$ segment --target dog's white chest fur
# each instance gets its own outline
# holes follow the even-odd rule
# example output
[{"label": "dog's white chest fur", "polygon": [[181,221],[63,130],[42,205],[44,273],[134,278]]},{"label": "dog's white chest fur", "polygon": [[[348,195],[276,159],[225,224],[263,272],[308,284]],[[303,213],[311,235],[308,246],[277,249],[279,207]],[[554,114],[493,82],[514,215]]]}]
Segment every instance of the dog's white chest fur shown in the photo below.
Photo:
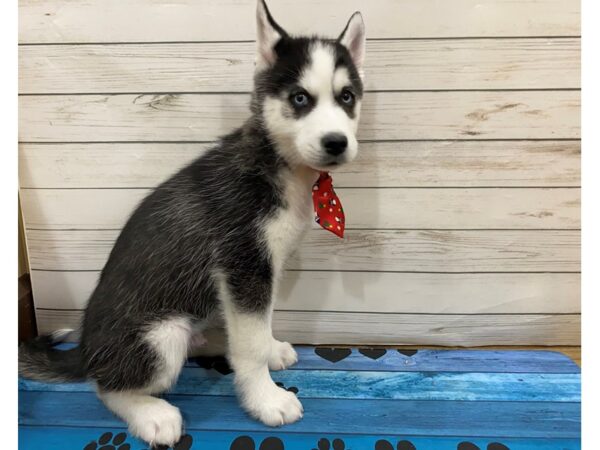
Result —
[{"label": "dog's white chest fur", "polygon": [[286,207],[279,209],[273,218],[266,223],[265,230],[267,245],[271,254],[275,280],[278,279],[286,259],[298,246],[302,238],[314,219],[314,212],[312,198],[312,187],[318,177],[318,173],[313,170],[305,168],[301,168],[283,174],[284,184],[284,195]]}]

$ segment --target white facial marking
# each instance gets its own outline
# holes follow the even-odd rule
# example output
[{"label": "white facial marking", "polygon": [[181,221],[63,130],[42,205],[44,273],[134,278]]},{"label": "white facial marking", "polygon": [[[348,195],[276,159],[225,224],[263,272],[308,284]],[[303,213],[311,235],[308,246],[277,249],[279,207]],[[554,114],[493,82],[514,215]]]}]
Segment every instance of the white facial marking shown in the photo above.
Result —
[{"label": "white facial marking", "polygon": [[279,150],[288,162],[293,165],[298,165],[303,163],[301,155],[297,150],[294,140],[299,130],[297,121],[290,114],[290,108],[287,98],[272,97],[266,97],[263,106],[263,115],[265,123],[270,134],[278,145]]},{"label": "white facial marking", "polygon": [[[299,77],[298,85],[309,93],[316,103],[306,115],[295,117],[287,98],[288,93],[284,93],[281,98],[269,97],[265,99],[263,111],[266,125],[284,156],[291,164],[302,164],[318,170],[333,170],[336,166],[329,166],[330,162],[345,163],[354,159],[358,149],[356,137],[360,109],[360,105],[357,99],[354,109],[354,117],[350,117],[336,99],[344,88],[351,86],[349,73],[346,67],[335,68],[335,56],[333,47],[316,41],[310,50],[310,62]],[[346,136],[348,143],[347,149],[340,158],[336,159],[328,154],[322,145],[322,138],[329,133],[337,133]]]},{"label": "white facial marking", "polygon": [[332,98],[332,88],[335,65],[334,56],[331,47],[325,47],[319,44],[314,44],[310,52],[311,63],[304,71],[299,80],[299,85],[305,88],[311,94],[318,97],[319,101],[323,97],[327,97]]},{"label": "white facial marking", "polygon": [[330,133],[341,133],[348,139],[348,147],[344,155],[346,161],[351,161],[356,155],[358,146],[355,135],[357,127],[357,115],[352,119],[336,101],[336,96],[340,94],[342,88],[349,85],[349,78],[347,69],[343,67],[335,69],[335,56],[331,47],[316,43],[311,52],[311,64],[306,68],[298,83],[305,88],[310,94],[316,97],[316,107],[307,115],[298,120],[302,128],[296,139],[297,148],[307,159],[321,161],[326,154],[321,144],[321,138]]},{"label": "white facial marking", "polygon": [[348,71],[346,67],[340,67],[334,72],[333,83],[333,88],[335,93],[338,94],[341,92],[344,87],[351,86],[350,77]]}]

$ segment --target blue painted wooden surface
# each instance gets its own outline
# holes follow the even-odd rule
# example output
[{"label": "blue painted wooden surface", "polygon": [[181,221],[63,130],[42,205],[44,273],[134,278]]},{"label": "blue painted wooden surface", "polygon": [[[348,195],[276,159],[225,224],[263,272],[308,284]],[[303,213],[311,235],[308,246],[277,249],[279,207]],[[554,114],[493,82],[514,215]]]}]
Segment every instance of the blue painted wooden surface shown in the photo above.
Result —
[{"label": "blue painted wooden surface", "polygon": [[[311,346],[294,346],[299,356],[299,362],[288,370],[328,370],[421,372],[425,371],[444,372],[529,373],[580,373],[580,368],[564,354],[552,351],[525,351],[459,350],[424,350],[390,349],[386,350],[383,356],[373,359],[360,353],[360,349],[335,349],[340,351],[350,353],[344,359],[334,363],[319,356],[315,353],[315,348]],[[66,349],[74,347],[74,344],[59,344],[58,348]],[[197,367],[197,363],[192,359],[185,365],[189,367]],[[400,353],[405,352],[411,356]]]},{"label": "blue painted wooden surface", "polygon": [[[331,449],[334,440],[341,440],[342,450],[395,450],[399,442],[410,442],[419,450],[432,450],[457,449],[459,444],[470,443],[482,450],[486,450],[490,444],[501,444],[506,447],[495,446],[491,450],[552,450],[579,450],[581,447],[578,439],[522,439],[508,438],[496,439],[468,436],[445,437],[435,436],[425,437],[421,436],[373,435],[356,435],[340,433],[319,435],[312,434],[283,433],[277,429],[270,433],[211,432],[191,431],[187,434],[192,438],[183,442],[179,450],[197,449],[202,450],[230,450],[233,443],[243,435],[251,438],[257,450],[265,440],[275,438],[284,443],[284,450],[319,450],[318,443],[322,440],[329,441]],[[38,427],[20,427],[20,450],[40,449],[49,450],[82,449],[92,442],[96,442],[103,434],[110,444],[118,435],[117,443],[126,431],[124,428],[60,428]],[[130,436],[126,436],[122,444],[130,444],[130,450],[147,450],[148,445]],[[381,444],[376,448],[376,443],[383,440],[388,442],[392,447]],[[233,450],[251,450],[247,446],[235,448],[235,443]],[[465,450],[476,450],[476,447],[465,447]],[[65,442],[72,443],[72,446],[65,446]],[[276,450],[275,446],[268,450]]]},{"label": "blue painted wooden surface", "polygon": [[[188,362],[176,387],[166,397],[182,410],[189,435],[175,450],[204,449],[243,450],[361,450],[405,450],[416,449],[499,450],[580,449],[580,372],[578,366],[563,355],[554,352],[453,350],[447,351],[422,350],[415,353],[402,354],[397,351],[319,350],[319,356],[312,347],[303,347],[299,349],[300,360],[293,370],[273,373],[273,378],[289,389],[296,388],[305,408],[305,415],[301,422],[276,429],[266,427],[249,418],[241,411],[233,394],[232,375],[227,373],[224,361],[217,359]],[[20,449],[103,450],[145,449],[146,445],[126,434],[125,425],[101,405],[87,382],[55,385],[19,380]],[[112,447],[97,442],[102,434],[107,441],[118,436]],[[244,441],[235,439],[245,435],[251,436]]]},{"label": "blue painted wooden surface", "polygon": [[[394,349],[390,349],[381,357],[375,360],[361,354],[358,349],[351,349],[351,355],[340,361],[333,363],[316,355],[313,347],[302,346],[297,348],[300,358],[299,364],[293,367],[293,370],[320,369],[340,370],[411,371],[484,372],[527,373],[580,373],[579,367],[566,356],[558,352],[546,351],[500,351],[478,350],[420,350],[409,356],[405,355]],[[409,353],[409,350],[400,350]]]},{"label": "blue painted wooden surface", "polygon": [[[354,434],[384,434],[392,429],[401,434],[425,435],[435,428],[441,435],[462,435],[573,438],[579,436],[579,403],[561,402],[502,402],[354,400],[342,399],[302,399],[305,411],[302,421],[285,426],[287,432],[303,432],[332,433],[343,431],[350,425]],[[66,423],[75,426],[118,426],[121,421],[109,412],[92,393],[46,392],[20,392],[19,405],[22,410],[21,423],[25,425],[60,425]],[[268,431],[269,427],[251,419],[239,408],[235,397],[180,395],[171,394],[164,397],[182,410],[187,428],[193,430],[222,430],[231,429],[251,431]],[[65,406],[60,415],[56,412],[57,404]]]},{"label": "blue painted wooden surface", "polygon": [[[576,402],[580,400],[580,374],[535,374],[426,372],[388,372],[364,371],[360,372],[321,370],[289,370],[272,374],[273,379],[287,387],[296,387],[299,398],[391,399],[407,400],[529,401]],[[232,382],[233,373],[224,376],[213,370],[185,367],[182,372],[177,385],[171,390],[172,394],[196,394],[201,391],[203,395],[230,396],[235,395]],[[20,390],[33,391],[92,392],[95,388],[89,383],[76,383],[50,384],[20,379],[19,384]]]}]

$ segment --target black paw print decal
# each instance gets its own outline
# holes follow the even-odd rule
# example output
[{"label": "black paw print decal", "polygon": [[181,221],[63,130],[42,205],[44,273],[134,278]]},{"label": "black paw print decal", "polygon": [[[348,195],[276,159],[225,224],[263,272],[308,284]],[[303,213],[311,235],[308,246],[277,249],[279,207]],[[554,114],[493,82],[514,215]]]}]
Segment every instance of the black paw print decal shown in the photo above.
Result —
[{"label": "black paw print decal", "polygon": [[86,445],[82,450],[130,450],[131,446],[127,443],[125,443],[127,436],[124,432],[114,435],[110,432],[106,432],[101,435],[97,440],[98,441],[93,441]]},{"label": "black paw print decal", "polygon": [[407,356],[407,357],[411,357],[417,353],[418,351],[419,350],[405,349],[398,349],[397,351],[401,354]]},{"label": "black paw print decal", "polygon": [[[230,450],[256,450],[254,439],[248,436],[239,436],[231,443]],[[258,450],[284,450],[284,444],[279,438],[275,437],[269,437],[264,439],[260,445]]]},{"label": "black paw print decal", "polygon": [[[333,450],[346,450],[345,444],[343,440],[339,439],[335,439],[330,443],[329,439],[323,438],[318,441],[318,442],[317,446],[319,450],[329,450],[333,447]],[[318,449],[314,449],[312,450],[316,450]]]},{"label": "black paw print decal", "polygon": [[[191,450],[193,441],[192,436],[186,434],[186,435],[182,436],[180,440],[172,447],[173,450]],[[160,445],[158,446],[153,446],[151,450],[167,450],[172,448],[164,445]]]},{"label": "black paw print decal", "polygon": [[[457,450],[482,450],[480,447],[470,442],[465,441],[458,444]],[[488,444],[486,450],[511,450],[503,444],[497,442],[493,442]]]},{"label": "black paw print decal", "polygon": [[[375,450],[394,450],[393,445],[389,441],[385,440],[378,440],[375,444]],[[412,442],[405,440],[400,440],[396,446],[396,450],[416,450],[416,448]]]},{"label": "black paw print decal", "polygon": [[281,382],[275,382],[275,384],[279,387],[295,394],[298,394],[299,391],[297,387],[293,386],[286,388],[284,384]]},{"label": "black paw print decal", "polygon": [[233,371],[230,366],[226,358],[222,356],[217,356],[215,357],[199,357],[193,359],[200,367],[209,370],[213,369],[223,375],[227,375],[233,373]]}]

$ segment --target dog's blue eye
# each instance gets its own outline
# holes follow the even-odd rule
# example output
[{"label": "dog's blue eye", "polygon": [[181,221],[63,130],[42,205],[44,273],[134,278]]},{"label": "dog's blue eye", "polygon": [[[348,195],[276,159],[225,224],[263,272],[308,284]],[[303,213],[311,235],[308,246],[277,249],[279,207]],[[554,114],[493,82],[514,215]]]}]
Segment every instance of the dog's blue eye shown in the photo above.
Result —
[{"label": "dog's blue eye", "polygon": [[298,93],[294,95],[292,99],[295,106],[302,107],[307,106],[309,101],[308,96],[304,93]]},{"label": "dog's blue eye", "polygon": [[342,91],[342,92],[340,97],[343,103],[347,105],[352,105],[354,101],[354,96],[350,91],[346,90]]}]

